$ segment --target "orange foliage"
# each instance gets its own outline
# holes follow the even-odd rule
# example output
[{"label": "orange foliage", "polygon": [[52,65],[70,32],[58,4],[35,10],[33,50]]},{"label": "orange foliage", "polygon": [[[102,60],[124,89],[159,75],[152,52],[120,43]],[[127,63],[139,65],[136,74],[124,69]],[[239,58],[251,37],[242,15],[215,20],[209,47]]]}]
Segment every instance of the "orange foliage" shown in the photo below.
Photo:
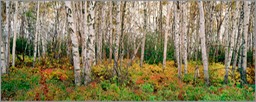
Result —
[{"label": "orange foliage", "polygon": [[136,84],[144,84],[144,80],[140,79],[139,78],[136,82]]},{"label": "orange foliage", "polygon": [[90,83],[90,87],[91,86],[94,88],[98,87],[97,86],[97,82],[94,81]]}]

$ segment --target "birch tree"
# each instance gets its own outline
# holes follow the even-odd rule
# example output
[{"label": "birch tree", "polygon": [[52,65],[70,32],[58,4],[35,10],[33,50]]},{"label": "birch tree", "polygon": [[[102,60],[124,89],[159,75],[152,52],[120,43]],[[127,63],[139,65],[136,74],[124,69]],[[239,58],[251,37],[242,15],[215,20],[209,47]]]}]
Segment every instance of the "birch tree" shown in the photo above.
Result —
[{"label": "birch tree", "polygon": [[243,37],[242,50],[242,62],[241,60],[242,64],[242,74],[241,76],[243,83],[247,83],[246,76],[247,60],[247,46],[248,44],[247,39],[248,31],[249,19],[250,15],[249,17],[250,12],[249,1],[244,1],[244,27],[243,34],[242,39]]},{"label": "birch tree", "polygon": [[6,36],[5,41],[6,39],[5,46],[5,52],[6,66],[7,69],[6,70],[8,73],[9,64],[10,58],[9,60],[10,56],[10,46],[9,48],[10,44],[10,29],[9,31],[10,27],[9,28],[10,24],[10,14],[9,9],[10,9],[9,5],[9,1],[6,1]]},{"label": "birch tree", "polygon": [[[1,61],[0,59],[0,65],[1,73],[0,74],[5,73],[6,73],[6,68],[4,68],[6,64],[5,63],[4,57],[5,59],[4,54],[4,45],[3,47],[4,43],[3,45],[2,33],[2,29],[0,31],[0,57]],[[0,28],[2,28],[2,21],[2,17],[0,17]],[[0,1],[0,8],[2,8],[2,5]],[[0,11],[0,15],[1,13],[3,11]]]},{"label": "birch tree", "polygon": [[33,68],[36,62],[37,52],[37,50],[38,46],[37,48],[38,44],[38,39],[39,25],[39,19],[40,21],[39,14],[40,7],[40,3],[38,0],[37,5],[37,12],[36,25],[35,37],[34,42],[34,57]]},{"label": "birch tree", "polygon": [[[84,30],[82,38],[83,39],[82,42],[83,40],[82,45],[82,61],[83,59],[82,64],[83,68],[82,71],[82,75],[84,78],[85,79],[88,77],[86,76],[85,78],[84,74],[85,76],[85,69],[89,68],[88,67],[87,54],[87,49],[88,35],[88,24],[87,19],[88,15],[87,10],[87,1],[84,1],[84,23],[83,21],[84,25],[84,29],[83,27]],[[87,81],[84,81],[84,84],[87,84]]]},{"label": "birch tree", "polygon": [[87,41],[88,44],[87,49],[88,47],[87,52],[87,60],[88,66],[85,70],[85,80],[84,84],[87,85],[91,80],[91,69],[92,67],[95,63],[95,10],[94,12],[95,1],[90,1],[89,6],[89,17],[88,28],[89,26],[88,32],[89,30],[88,37],[88,41],[87,39],[88,43]]},{"label": "birch tree", "polygon": [[186,75],[187,73],[187,65],[188,67],[187,60],[187,31],[188,33],[187,28],[188,24],[188,20],[187,15],[188,17],[187,8],[187,4],[188,6],[187,2],[183,2],[185,3],[182,5],[182,10],[183,10],[182,14],[183,20],[182,26],[183,30],[182,31],[183,35],[182,33],[182,38],[183,52],[182,50],[183,54],[184,67],[184,71]]},{"label": "birch tree", "polygon": [[119,45],[121,32],[121,1],[117,1],[117,5],[116,3],[117,9],[116,24],[116,30],[115,39],[114,54],[114,75],[117,75],[117,77],[119,73],[118,72],[118,58],[119,54],[118,53],[119,49]]},{"label": "birch tree", "polygon": [[[234,39],[235,41],[234,37],[237,33],[238,32],[238,28],[237,23],[239,15],[238,11],[239,9],[238,7],[239,3],[237,0],[235,3],[236,7],[235,5],[235,12],[233,13],[234,15],[234,19],[232,27],[233,27],[232,29],[232,33],[230,34],[229,43],[230,41],[230,46],[227,53],[228,53],[228,57],[226,58],[228,58],[225,66],[226,71],[224,79],[224,82],[227,83],[228,81],[228,73],[230,65],[233,52],[234,46]],[[226,46],[228,46],[227,44]]]},{"label": "birch tree", "polygon": [[208,60],[206,51],[205,38],[205,21],[204,14],[203,1],[199,1],[198,5],[199,5],[200,22],[200,32],[201,46],[202,56],[204,71],[204,79],[206,83],[206,85],[209,85],[209,81],[208,68]]},{"label": "birch tree", "polygon": [[[238,57],[239,57],[238,54],[239,56],[239,51],[242,40],[242,38],[241,40],[243,30],[242,27],[243,27],[242,23],[243,19],[243,15],[239,13],[243,10],[239,10],[238,15],[241,15],[237,17],[240,19],[237,19],[238,27],[238,29],[237,34],[235,38],[236,38],[236,41],[234,51],[234,58],[232,66],[232,74],[233,74],[232,76],[234,79],[235,75],[235,71],[237,63]],[[241,9],[240,7],[242,6],[239,5],[235,7]],[[239,3],[238,4],[241,2],[237,1],[235,1]]]},{"label": "birch tree", "polygon": [[69,32],[71,36],[72,46],[72,51],[74,70],[75,76],[74,74],[75,78],[75,84],[79,86],[81,84],[81,80],[80,71],[81,73],[80,66],[80,60],[78,48],[79,44],[78,46],[78,40],[77,36],[75,32],[76,32],[76,26],[74,22],[73,12],[72,9],[71,5],[71,1],[65,1],[66,10],[68,21],[68,32]]},{"label": "birch tree", "polygon": [[[14,24],[14,28],[13,26],[14,30],[13,40],[12,53],[12,67],[15,67],[15,62],[16,54],[15,56],[16,48],[16,43],[17,29],[17,25]],[[18,1],[15,1],[15,8],[14,19],[14,23],[17,23],[17,19],[18,9]]]},{"label": "birch tree", "polygon": [[112,55],[113,51],[112,47],[113,41],[113,36],[112,38],[113,34],[113,23],[112,19],[113,19],[112,15],[114,15],[112,13],[113,9],[113,5],[111,1],[109,5],[110,5],[110,7],[109,11],[110,11],[109,15],[110,19],[109,24],[109,29],[108,27],[109,31],[109,62],[113,61],[112,60]]},{"label": "birch tree", "polygon": [[180,35],[179,31],[180,33],[179,28],[180,30],[179,26],[180,28],[179,24],[180,20],[179,15],[179,10],[180,12],[179,7],[179,1],[177,1],[174,6],[174,13],[175,21],[174,19],[175,31],[175,35],[174,39],[175,45],[175,51],[176,59],[176,63],[178,66],[178,77],[181,78],[181,69],[180,54],[180,42],[179,44],[180,40]]},{"label": "birch tree", "polygon": [[168,36],[168,32],[170,28],[169,24],[170,16],[170,6],[169,5],[171,4],[167,4],[167,9],[166,22],[166,28],[164,38],[164,47],[163,60],[163,69],[166,67],[166,63],[167,49]]},{"label": "birch tree", "polygon": [[145,45],[147,30],[147,18],[146,20],[147,16],[147,10],[146,1],[142,4],[144,4],[144,16],[143,21],[144,19],[144,25],[143,23],[144,27],[143,25],[144,30],[143,33],[144,31],[142,42],[141,49],[141,53],[140,66],[141,68],[143,66],[144,56]]}]

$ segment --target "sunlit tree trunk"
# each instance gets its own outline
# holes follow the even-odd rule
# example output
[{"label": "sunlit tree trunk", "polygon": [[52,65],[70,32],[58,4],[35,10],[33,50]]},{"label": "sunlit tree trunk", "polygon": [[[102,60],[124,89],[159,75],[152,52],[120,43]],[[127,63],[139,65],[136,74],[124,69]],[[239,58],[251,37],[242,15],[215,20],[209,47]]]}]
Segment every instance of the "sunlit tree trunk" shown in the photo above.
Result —
[{"label": "sunlit tree trunk", "polygon": [[7,70],[6,68],[6,72],[8,72],[10,57],[10,46],[9,48],[10,44],[10,29],[9,31],[10,27],[10,18],[9,5],[9,1],[6,1],[6,39],[5,48],[5,52],[6,66]]},{"label": "sunlit tree trunk", "polygon": [[[33,68],[36,62],[37,53],[38,39],[39,25],[39,18],[40,20],[39,16],[40,4],[38,0],[37,5],[37,12],[36,25],[35,37],[34,42],[34,55]],[[38,48],[38,50],[39,50],[39,49]]]},{"label": "sunlit tree trunk", "polygon": [[[226,71],[224,79],[224,82],[227,83],[228,81],[228,74],[231,61],[232,55],[233,55],[234,43],[235,38],[234,37],[237,33],[238,32],[238,28],[237,23],[239,15],[237,14],[239,14],[238,10],[239,12],[238,4],[239,6],[239,2],[238,1],[234,2],[236,3],[236,7],[234,15],[234,21],[232,27],[233,27],[232,30],[232,34],[231,32],[229,40],[230,44],[230,47],[228,53],[228,57],[225,67]],[[226,46],[228,46],[227,44]]]},{"label": "sunlit tree trunk", "polygon": [[74,70],[75,76],[74,74],[75,78],[75,84],[79,86],[81,84],[81,80],[80,71],[81,73],[80,66],[80,60],[78,46],[79,46],[78,41],[77,35],[75,34],[76,30],[76,26],[74,21],[73,12],[71,8],[72,8],[71,5],[71,1],[65,1],[66,11],[68,19],[68,31],[71,35],[72,46],[73,60]]},{"label": "sunlit tree trunk", "polygon": [[174,22],[175,26],[175,40],[174,38],[175,46],[175,51],[176,59],[176,63],[178,66],[178,77],[181,78],[181,66],[180,62],[181,64],[180,59],[180,42],[179,44],[180,40],[180,33],[179,28],[180,30],[179,26],[180,28],[179,21],[180,23],[179,12],[179,1],[177,1],[174,6],[174,14],[175,18]]},{"label": "sunlit tree trunk", "polygon": [[188,22],[187,18],[188,20],[187,15],[188,17],[187,8],[187,3],[183,2],[185,3],[182,5],[183,10],[182,14],[183,20],[182,26],[183,30],[182,31],[183,35],[182,33],[182,38],[183,52],[182,50],[183,54],[184,68],[184,73],[187,74],[187,35],[188,31],[187,28]]},{"label": "sunlit tree trunk", "polygon": [[199,1],[198,5],[199,4],[200,21],[200,33],[201,45],[202,57],[204,69],[204,79],[206,83],[206,85],[209,85],[209,81],[208,66],[208,60],[206,51],[205,38],[205,21],[204,14],[203,1]]},{"label": "sunlit tree trunk", "polygon": [[[87,2],[89,1],[84,1],[84,20],[83,24],[84,22],[84,26],[83,30],[84,30],[82,37],[83,41],[82,39],[83,43],[82,41],[82,61],[83,59],[82,64],[83,68],[82,69],[82,77],[83,75],[84,79],[86,79],[85,76],[85,69],[88,68],[87,53],[87,48],[88,34],[88,30],[87,15],[88,17],[87,8]],[[84,84],[87,84],[87,81],[84,81]]]},{"label": "sunlit tree trunk", "polygon": [[165,69],[166,65],[166,60],[167,52],[167,48],[168,36],[169,32],[168,32],[170,28],[169,24],[170,16],[170,6],[169,5],[171,4],[167,4],[167,13],[166,22],[166,26],[164,40],[164,46],[163,61],[163,69]]},{"label": "sunlit tree trunk", "polygon": [[118,71],[118,59],[119,55],[118,53],[119,49],[119,45],[121,32],[121,11],[120,13],[121,9],[121,1],[117,1],[117,5],[115,6],[117,6],[117,10],[116,23],[116,30],[115,39],[114,54],[114,75],[118,75],[119,74]]},{"label": "sunlit tree trunk", "polygon": [[85,82],[84,82],[86,86],[91,80],[91,69],[94,64],[95,66],[95,26],[94,28],[95,24],[95,1],[90,1],[89,6],[89,18],[88,27],[89,27],[88,31],[89,31],[88,35],[88,39],[87,42],[88,40],[87,44],[88,42],[87,56],[88,66],[85,70]]},{"label": "sunlit tree trunk", "polygon": [[247,60],[247,48],[248,44],[247,40],[248,30],[249,20],[250,14],[249,16],[250,12],[249,2],[248,4],[249,1],[244,1],[244,26],[243,30],[244,29],[243,35],[242,39],[243,37],[242,50],[242,70],[243,68],[242,74],[244,75],[241,75],[241,76],[243,83],[247,83],[246,76]]},{"label": "sunlit tree trunk", "polygon": [[109,62],[113,61],[112,60],[113,46],[112,48],[113,42],[113,36],[112,38],[113,34],[113,23],[112,19],[113,19],[112,15],[114,15],[112,13],[113,9],[113,5],[111,0],[110,5],[110,14],[109,17],[110,17],[109,21],[110,19],[109,24],[109,32],[110,30],[109,37]]},{"label": "sunlit tree trunk", "polygon": [[[42,49],[42,56],[45,57],[46,53],[46,38],[47,40],[46,35],[47,35],[47,31],[43,30],[43,34],[41,35]],[[45,11],[44,11],[42,16],[42,20],[44,20],[45,15]],[[66,18],[63,20],[66,21]],[[43,28],[44,28],[44,27],[43,26]]]},{"label": "sunlit tree trunk", "polygon": [[[13,30],[14,29],[13,41],[12,54],[12,66],[15,67],[15,62],[16,54],[15,56],[16,48],[16,43],[17,29],[17,25],[14,24]],[[17,19],[18,9],[18,1],[15,1],[15,8],[14,19],[14,23],[17,23]]]},{"label": "sunlit tree trunk", "polygon": [[[2,29],[0,29],[0,60],[1,58],[0,63],[0,67],[1,73],[0,74],[5,73],[6,73],[6,67],[5,60],[6,62],[5,57],[5,55],[4,57],[5,51],[4,43],[3,40],[4,42],[2,35]],[[2,28],[2,17],[0,17],[0,28]],[[2,4],[0,1],[0,8],[2,8]],[[3,11],[0,11],[0,15],[2,12]]]},{"label": "sunlit tree trunk", "polygon": [[142,42],[141,49],[141,53],[140,66],[141,68],[143,65],[144,57],[145,43],[147,31],[147,18],[146,20],[147,16],[147,9],[146,2],[144,2],[144,16],[143,21],[144,19],[144,25],[143,23],[144,27],[143,25],[144,30],[143,33],[144,31]]},{"label": "sunlit tree trunk", "polygon": [[[232,66],[232,75],[233,73],[232,77],[234,80],[235,76],[235,70],[237,65],[237,61],[239,58],[238,59],[239,55],[239,50],[241,45],[242,39],[241,40],[243,29],[242,30],[243,26],[242,23],[243,19],[243,15],[240,15],[241,10],[238,11],[240,12],[238,12],[240,16],[241,17],[237,16],[240,18],[236,20],[238,20],[238,31],[236,37],[236,41],[234,51],[234,58]],[[238,6],[240,7],[236,7],[240,9],[241,6]],[[237,2],[239,2],[238,0]]]},{"label": "sunlit tree trunk", "polygon": [[98,34],[98,39],[97,43],[98,41],[97,46],[97,62],[96,60],[97,64],[102,62],[102,48],[103,40],[102,42],[104,30],[103,29],[104,23],[103,25],[104,19],[105,18],[103,14],[104,12],[102,8],[104,8],[104,6],[105,6],[103,2],[102,2],[100,6],[100,8],[98,12],[100,12],[100,14],[101,14],[99,18],[99,22],[98,27],[99,25]]}]

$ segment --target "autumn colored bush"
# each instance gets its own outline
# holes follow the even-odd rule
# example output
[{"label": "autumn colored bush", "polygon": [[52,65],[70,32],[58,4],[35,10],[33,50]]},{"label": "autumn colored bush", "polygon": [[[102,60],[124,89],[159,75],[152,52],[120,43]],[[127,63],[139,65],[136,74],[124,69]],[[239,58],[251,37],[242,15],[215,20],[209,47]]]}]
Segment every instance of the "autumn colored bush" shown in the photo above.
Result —
[{"label": "autumn colored bush", "polygon": [[[225,70],[223,65],[219,63],[211,63],[209,67],[209,73],[211,82],[211,86],[205,86],[203,78],[203,66],[199,64],[199,76],[195,79],[195,72],[196,62],[189,62],[188,67],[188,74],[183,74],[182,79],[178,79],[177,74],[177,69],[174,64],[174,61],[167,61],[165,70],[162,69],[162,64],[144,64],[142,69],[139,65],[139,61],[134,61],[133,65],[127,69],[124,64],[121,70],[128,71],[127,78],[123,83],[119,83],[116,76],[112,77],[112,64],[106,64],[110,62],[104,61],[101,65],[97,65],[92,68],[92,81],[89,85],[74,86],[74,74],[72,65],[68,63],[70,61],[66,58],[60,59],[60,61],[50,61],[46,58],[45,62],[36,64],[35,68],[29,67],[29,65],[23,65],[20,62],[17,66],[10,69],[10,73],[2,76],[1,92],[3,100],[27,100],[31,101],[40,100],[54,100],[56,101],[65,100],[69,101],[74,100],[84,101],[85,100],[112,100],[125,101],[129,100],[133,101],[152,100],[150,101],[159,100],[206,100],[204,101],[213,100],[219,101],[228,100],[239,100],[237,101],[246,100],[254,100],[255,92],[255,80],[252,76],[254,72],[254,68],[247,68],[248,77],[247,78],[249,84],[243,87],[240,86],[239,80],[240,76],[238,72],[235,73],[235,79],[229,78],[230,82],[226,85],[222,83],[224,78]],[[27,63],[32,60],[26,59]],[[181,73],[185,73],[183,69]],[[124,63],[129,60],[124,60]],[[58,62],[64,62],[61,64]]]}]

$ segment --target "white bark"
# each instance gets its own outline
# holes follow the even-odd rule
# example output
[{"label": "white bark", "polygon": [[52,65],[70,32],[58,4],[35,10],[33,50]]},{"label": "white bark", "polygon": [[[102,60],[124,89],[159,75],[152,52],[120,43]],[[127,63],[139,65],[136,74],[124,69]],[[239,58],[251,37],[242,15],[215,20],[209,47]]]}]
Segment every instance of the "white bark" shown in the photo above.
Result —
[{"label": "white bark", "polygon": [[34,42],[34,55],[33,68],[36,62],[37,53],[38,39],[39,25],[39,18],[40,20],[39,16],[40,4],[40,3],[38,0],[37,7],[37,12],[36,25],[35,37]]},{"label": "white bark", "polygon": [[109,53],[109,62],[113,61],[112,60],[112,56],[113,50],[112,51],[113,47],[112,48],[113,40],[113,36],[112,38],[113,32],[113,20],[112,22],[113,16],[112,15],[113,5],[111,1],[110,4],[110,18],[109,16],[110,19],[109,24],[110,22],[109,27],[109,32],[110,30],[109,37],[109,45],[110,43],[109,48],[110,52]]},{"label": "white bark", "polygon": [[[45,28],[43,33],[45,33],[41,35],[42,45],[42,56],[45,57],[46,53],[46,47],[47,49],[46,44],[46,39],[47,31],[45,31]],[[44,11],[42,18],[44,20],[45,13]],[[65,20],[66,22],[66,19]],[[44,26],[43,27],[44,29]]]},{"label": "white bark", "polygon": [[246,83],[246,76],[247,60],[247,49],[248,41],[247,43],[248,28],[249,22],[250,12],[250,8],[248,2],[250,1],[244,1],[244,28],[243,37],[242,52],[243,52],[242,55],[243,55],[242,58],[242,64],[244,79],[243,81]]},{"label": "white bark", "polygon": [[208,60],[207,55],[205,41],[206,43],[205,38],[205,21],[204,14],[203,1],[199,1],[198,5],[199,4],[200,21],[200,35],[201,43],[202,57],[204,69],[204,79],[207,85],[209,85],[209,81],[208,66]]},{"label": "white bark", "polygon": [[[10,50],[9,52],[10,48],[9,46],[10,44],[10,39],[9,41],[10,35],[10,30],[9,32],[10,27],[9,29],[10,23],[9,24],[10,20],[9,7],[9,1],[6,1],[6,36],[5,51],[5,55],[6,63],[6,67],[9,68],[9,64],[10,58],[9,60],[10,54]],[[8,68],[7,71],[8,73]]]},{"label": "white bark", "polygon": [[[0,74],[5,73],[6,73],[6,68],[5,59],[5,55],[4,57],[5,53],[4,42],[2,41],[4,41],[2,37],[2,29],[0,29],[0,60],[1,58],[0,63],[0,70],[1,70]],[[0,28],[2,28],[2,17],[0,17]],[[0,9],[2,6],[1,1],[0,3]],[[3,11],[0,11],[0,15],[1,13]]]},{"label": "white bark", "polygon": [[166,66],[166,63],[167,49],[168,36],[169,32],[168,32],[170,28],[169,24],[170,16],[170,6],[171,5],[167,4],[167,9],[166,22],[166,26],[164,38],[164,46],[163,61],[163,68],[167,67]]},{"label": "white bark", "polygon": [[[238,2],[234,2],[236,3],[236,7],[234,17],[234,21],[232,26],[233,28],[232,27],[232,32],[230,36],[230,41],[229,39],[230,43],[230,49],[228,51],[228,55],[227,59],[228,57],[225,67],[226,71],[225,78],[225,83],[227,83],[228,79],[228,73],[231,61],[232,55],[233,55],[234,43],[235,38],[234,37],[238,32],[238,28],[237,23],[239,15],[239,7],[238,9],[239,2],[237,1]],[[227,44],[226,46],[228,46]]]},{"label": "white bark", "polygon": [[143,65],[144,57],[145,43],[147,31],[147,18],[146,20],[147,16],[147,9],[146,2],[144,2],[144,19],[143,17],[144,21],[144,25],[143,23],[144,27],[143,26],[144,31],[142,32],[144,32],[142,41],[141,50],[141,54],[140,67],[144,66]]},{"label": "white bark", "polygon": [[88,66],[85,70],[85,80],[84,84],[87,85],[91,80],[91,69],[94,64],[95,66],[95,26],[94,28],[95,24],[95,12],[94,8],[95,4],[95,1],[90,1],[89,8],[89,21],[88,25],[89,29],[87,30],[89,30],[87,44],[88,42],[87,56]]},{"label": "white bark", "polygon": [[83,42],[82,47],[83,45],[82,52],[82,61],[83,59],[82,63],[83,67],[82,73],[82,77],[83,75],[85,80],[86,78],[87,80],[84,81],[85,86],[87,83],[87,82],[88,78],[90,77],[85,75],[86,69],[88,69],[88,63],[87,56],[87,52],[88,46],[87,48],[88,36],[88,24],[87,19],[88,15],[87,10],[87,2],[89,1],[83,1],[85,2],[84,5],[84,11],[85,9],[84,14],[84,32],[82,38],[83,38]]},{"label": "white bark", "polygon": [[179,32],[180,27],[179,29],[180,25],[179,24],[180,20],[179,15],[178,2],[176,2],[176,4],[174,6],[174,14],[175,18],[174,22],[175,26],[175,38],[174,40],[175,44],[175,48],[176,62],[178,66],[178,75],[180,79],[181,77],[181,66],[180,62],[181,64],[180,59],[180,42],[179,44],[180,40],[180,32],[179,34],[180,30]]},{"label": "white bark", "polygon": [[[17,29],[17,25],[14,24],[13,30],[14,29],[13,41],[12,54],[12,66],[15,67],[15,62],[16,54],[15,56],[16,46],[16,41]],[[17,23],[17,19],[18,9],[18,1],[15,1],[15,8],[14,19],[14,23]]]},{"label": "white bark", "polygon": [[114,54],[114,70],[116,71],[114,71],[117,76],[118,72],[117,70],[118,66],[118,60],[119,54],[118,53],[119,49],[119,45],[121,32],[121,1],[117,1],[117,5],[115,6],[117,6],[117,10],[116,23],[116,32],[115,39]]},{"label": "white bark", "polygon": [[79,86],[81,84],[81,80],[80,71],[81,73],[80,66],[80,60],[78,46],[79,46],[78,41],[78,40],[77,36],[75,32],[76,32],[76,26],[74,22],[73,12],[71,8],[72,8],[71,5],[71,1],[65,1],[66,9],[68,11],[66,11],[68,18],[68,25],[67,25],[69,30],[67,31],[69,32],[71,36],[72,46],[72,50],[74,70],[75,76],[75,84]]},{"label": "white bark", "polygon": [[187,65],[188,67],[187,62],[187,36],[188,30],[187,31],[188,22],[187,18],[188,20],[187,15],[188,17],[187,8],[187,3],[185,3],[182,5],[183,9],[183,27],[182,25],[183,29],[182,40],[183,45],[182,43],[183,47],[183,55],[184,67],[184,71],[186,75],[187,73]]}]

